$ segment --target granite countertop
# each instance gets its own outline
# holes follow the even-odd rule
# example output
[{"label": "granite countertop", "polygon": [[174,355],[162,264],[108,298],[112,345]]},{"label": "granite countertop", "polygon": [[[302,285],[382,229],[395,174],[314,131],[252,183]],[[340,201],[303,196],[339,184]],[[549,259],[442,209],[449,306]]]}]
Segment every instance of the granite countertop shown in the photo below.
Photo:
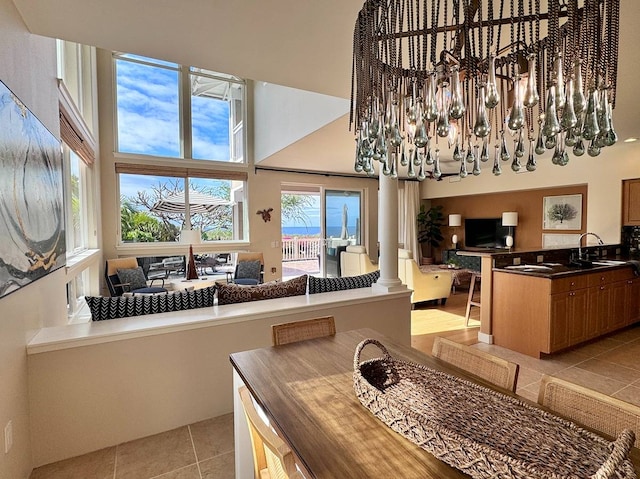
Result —
[{"label": "granite countertop", "polygon": [[[581,267],[576,265],[546,262],[538,264],[524,264],[516,266],[497,267],[492,269],[495,271],[532,276],[547,278],[551,279],[575,275],[587,274],[593,272],[607,271],[611,270],[631,267],[631,265],[625,262],[625,259],[619,258],[609,260],[594,260],[592,267]],[[610,262],[610,264],[598,264],[598,263]]]}]

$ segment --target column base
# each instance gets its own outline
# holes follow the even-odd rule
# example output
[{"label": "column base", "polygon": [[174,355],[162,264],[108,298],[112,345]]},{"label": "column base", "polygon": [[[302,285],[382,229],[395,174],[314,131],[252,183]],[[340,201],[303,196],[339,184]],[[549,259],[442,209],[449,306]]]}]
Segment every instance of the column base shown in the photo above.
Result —
[{"label": "column base", "polygon": [[404,291],[408,289],[399,279],[391,280],[385,280],[379,279],[377,282],[372,284],[372,290],[379,293],[390,292]]}]

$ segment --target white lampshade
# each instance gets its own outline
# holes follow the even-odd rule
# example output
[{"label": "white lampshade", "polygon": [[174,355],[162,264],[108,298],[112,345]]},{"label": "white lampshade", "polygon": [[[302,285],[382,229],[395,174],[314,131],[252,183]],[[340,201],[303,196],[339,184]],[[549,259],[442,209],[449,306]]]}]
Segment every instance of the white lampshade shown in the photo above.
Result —
[{"label": "white lampshade", "polygon": [[457,227],[461,226],[461,215],[459,214],[450,214],[449,217],[449,226],[452,227]]},{"label": "white lampshade", "polygon": [[182,229],[180,236],[180,243],[185,244],[201,244],[201,229],[190,229],[192,230]]},{"label": "white lampshade", "polygon": [[517,226],[518,224],[518,213],[516,212],[503,212],[502,217],[502,226]]},{"label": "white lampshade", "polygon": [[455,235],[452,235],[452,242],[455,246],[458,242],[458,238],[457,234],[453,234]]}]

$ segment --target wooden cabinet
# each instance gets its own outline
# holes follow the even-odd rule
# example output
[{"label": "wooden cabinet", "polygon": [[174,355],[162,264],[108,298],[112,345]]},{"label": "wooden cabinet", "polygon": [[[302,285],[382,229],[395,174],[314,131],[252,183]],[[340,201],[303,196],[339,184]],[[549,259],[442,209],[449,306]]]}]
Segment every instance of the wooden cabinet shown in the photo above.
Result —
[{"label": "wooden cabinet", "polygon": [[492,330],[495,344],[536,357],[543,353],[553,353],[626,326],[640,320],[640,278],[634,277],[630,268],[621,268],[613,270],[580,274],[557,279],[514,274],[496,271],[493,275]]},{"label": "wooden cabinet", "polygon": [[550,325],[549,352],[553,352],[587,340],[588,316],[589,308],[588,293],[588,289],[579,289],[579,290],[553,294],[550,300]]},{"label": "wooden cabinet", "polygon": [[636,277],[635,278],[626,280],[625,283],[625,310],[624,314],[625,318],[625,326],[633,324],[640,321],[640,278]]},{"label": "wooden cabinet", "polygon": [[623,215],[622,222],[624,226],[640,226],[640,179],[634,179],[632,180],[624,180],[623,183],[623,209],[622,207]]}]

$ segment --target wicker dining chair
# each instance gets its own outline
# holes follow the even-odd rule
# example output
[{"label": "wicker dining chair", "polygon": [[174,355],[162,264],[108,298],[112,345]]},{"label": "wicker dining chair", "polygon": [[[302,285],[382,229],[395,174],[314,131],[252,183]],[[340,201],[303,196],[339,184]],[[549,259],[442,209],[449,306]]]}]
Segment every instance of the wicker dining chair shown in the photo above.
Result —
[{"label": "wicker dining chair", "polygon": [[436,336],[432,351],[432,355],[454,366],[464,370],[484,380],[504,389],[515,392],[516,388],[519,369],[519,365],[479,350]]},{"label": "wicker dining chair", "polygon": [[255,407],[249,390],[244,386],[239,389],[240,398],[247,420],[253,449],[254,469],[254,479],[304,479],[297,469],[294,456],[288,445],[263,421]]},{"label": "wicker dining chair", "polygon": [[334,316],[329,316],[312,319],[272,325],[272,337],[274,346],[312,339],[327,336],[335,335],[336,332]]},{"label": "wicker dining chair", "polygon": [[623,429],[631,429],[636,433],[635,447],[640,449],[640,407],[558,378],[543,375],[539,391],[538,403],[548,408],[559,415],[612,437],[617,437]]}]

